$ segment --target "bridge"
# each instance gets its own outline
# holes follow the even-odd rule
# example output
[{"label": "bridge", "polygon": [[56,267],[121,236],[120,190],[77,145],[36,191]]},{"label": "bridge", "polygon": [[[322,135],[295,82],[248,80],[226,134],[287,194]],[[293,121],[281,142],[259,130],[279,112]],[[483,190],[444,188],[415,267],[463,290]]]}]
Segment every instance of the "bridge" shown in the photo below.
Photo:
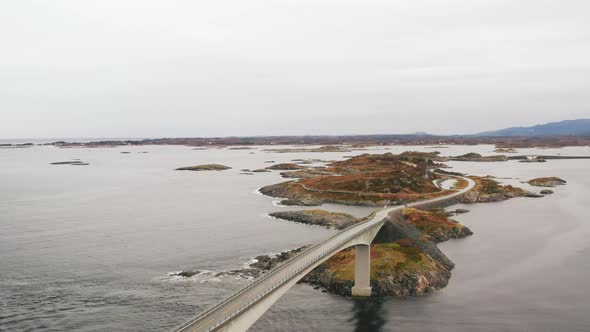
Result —
[{"label": "bridge", "polygon": [[392,213],[400,213],[404,207],[430,208],[454,203],[457,199],[475,186],[474,181],[468,178],[458,176],[444,175],[467,181],[467,186],[459,190],[454,190],[451,194],[402,206],[386,207],[373,213],[363,221],[347,228],[326,240],[309,248],[268,272],[230,297],[200,314],[195,318],[175,330],[178,332],[245,331],[257,321],[264,313],[274,303],[294,285],[309,272],[335,254],[349,247],[354,247],[355,253],[355,281],[352,290],[352,296],[371,296],[370,275],[370,245],[381,228],[387,220],[387,216]]}]

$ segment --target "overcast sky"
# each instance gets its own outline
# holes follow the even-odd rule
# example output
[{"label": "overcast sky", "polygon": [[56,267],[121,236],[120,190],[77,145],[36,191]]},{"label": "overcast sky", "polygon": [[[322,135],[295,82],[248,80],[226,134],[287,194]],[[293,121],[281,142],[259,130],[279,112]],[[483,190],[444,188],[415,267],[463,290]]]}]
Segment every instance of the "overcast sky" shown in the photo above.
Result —
[{"label": "overcast sky", "polygon": [[0,2],[0,138],[108,137],[162,137],[248,135],[404,133],[422,131],[441,134],[470,133],[516,125],[526,125],[590,116],[590,0],[382,0],[203,1],[197,0],[58,0],[44,1],[16,0]]}]

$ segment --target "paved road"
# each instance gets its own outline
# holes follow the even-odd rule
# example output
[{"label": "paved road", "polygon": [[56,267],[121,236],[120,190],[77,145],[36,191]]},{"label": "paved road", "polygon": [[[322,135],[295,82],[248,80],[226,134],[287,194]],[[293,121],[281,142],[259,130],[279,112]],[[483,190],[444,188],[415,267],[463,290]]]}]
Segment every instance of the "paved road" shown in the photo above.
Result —
[{"label": "paved road", "polygon": [[[318,262],[331,256],[342,249],[341,247],[353,239],[374,227],[381,227],[383,220],[392,212],[402,209],[405,206],[394,206],[376,211],[363,222],[354,225],[342,231],[328,239],[310,248],[287,261],[264,275],[229,298],[202,313],[194,319],[176,330],[181,332],[196,331],[212,331],[222,324],[230,320],[285,283],[290,281],[294,278],[302,278],[301,272]],[[424,204],[430,204],[441,203],[461,195],[472,189],[476,185],[470,178],[457,177],[468,181],[468,186],[451,194],[444,196],[418,202],[407,204],[408,207],[418,207]]]}]

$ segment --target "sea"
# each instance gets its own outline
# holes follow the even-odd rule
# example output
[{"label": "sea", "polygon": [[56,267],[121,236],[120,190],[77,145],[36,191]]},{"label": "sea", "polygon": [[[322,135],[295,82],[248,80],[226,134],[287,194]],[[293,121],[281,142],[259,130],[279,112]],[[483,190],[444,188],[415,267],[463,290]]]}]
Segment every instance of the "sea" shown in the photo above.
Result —
[{"label": "sea", "polygon": [[[285,181],[278,172],[245,174],[242,169],[255,169],[296,159],[314,159],[312,166],[361,154],[412,151],[438,151],[443,155],[457,155],[472,152],[493,155],[493,145],[440,145],[436,146],[382,146],[344,152],[276,153],[261,145],[248,149],[214,148],[202,149],[186,146],[129,146],[101,148],[38,146],[0,149],[0,331],[169,331],[253,281],[243,277],[217,274],[246,266],[257,255],[275,253],[319,242],[334,234],[336,230],[268,218],[269,212],[304,209],[311,207],[284,207],[276,199],[258,194],[259,187]],[[298,283],[261,317],[250,331],[590,331],[590,160],[550,160],[546,163],[492,162],[447,162],[453,171],[482,176],[494,175],[500,182],[537,192],[542,189],[521,182],[537,177],[557,176],[567,180],[567,185],[552,188],[556,193],[540,198],[515,198],[507,201],[453,206],[471,210],[454,218],[474,231],[473,236],[438,244],[456,265],[448,287],[422,297],[353,299],[328,294]],[[558,149],[518,149],[518,155],[590,155],[590,147],[569,147]],[[201,172],[174,171],[179,167],[218,162],[233,168],[225,171]],[[319,208],[362,216],[370,214],[375,208],[327,204]],[[51,165],[51,162],[78,160],[90,165]],[[200,271],[190,279],[174,275],[180,271]]]}]

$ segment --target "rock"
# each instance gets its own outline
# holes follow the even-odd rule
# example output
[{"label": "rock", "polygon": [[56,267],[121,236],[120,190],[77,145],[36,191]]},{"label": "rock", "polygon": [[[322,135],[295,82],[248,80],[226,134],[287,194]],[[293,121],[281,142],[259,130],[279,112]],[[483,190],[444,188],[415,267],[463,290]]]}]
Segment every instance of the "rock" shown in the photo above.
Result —
[{"label": "rock", "polygon": [[[372,245],[372,265],[380,268],[371,277],[372,296],[395,296],[399,297],[423,295],[446,286],[451,275],[450,271],[414,247],[403,247],[398,244]],[[354,283],[354,250],[346,250],[337,254],[305,276],[303,281],[320,288],[324,291],[344,296],[350,296],[352,287]]]},{"label": "rock", "polygon": [[250,147],[247,147],[243,146],[241,147],[230,147],[229,150],[250,150],[254,148]]},{"label": "rock", "polygon": [[81,166],[85,166],[90,164],[88,163],[86,163],[79,160],[74,160],[72,161],[52,162],[51,165],[66,165]]},{"label": "rock", "polygon": [[471,211],[467,209],[463,209],[459,208],[457,210],[456,208],[453,212],[456,214],[461,214],[470,212]]},{"label": "rock", "polygon": [[279,202],[280,205],[289,206],[317,206],[322,205],[322,202],[317,200],[309,199],[285,199]]},{"label": "rock", "polygon": [[191,166],[178,168],[175,170],[201,171],[219,171],[224,170],[231,169],[231,167],[219,164],[205,164],[203,165]]},{"label": "rock", "polygon": [[558,177],[543,177],[541,178],[537,178],[529,180],[527,183],[533,186],[548,187],[554,187],[560,185],[564,185],[568,182]]},{"label": "rock", "polygon": [[311,178],[319,176],[328,175],[335,175],[332,173],[313,168],[306,168],[301,170],[285,172],[280,173],[281,176],[285,178]]},{"label": "rock", "polygon": [[534,158],[528,158],[520,160],[519,161],[519,162],[524,163],[537,163],[546,162],[546,159],[545,159],[541,157],[536,157]]},{"label": "rock", "polygon": [[272,170],[297,170],[302,169],[305,167],[296,164],[290,163],[281,163],[271,166],[270,166],[265,169]]},{"label": "rock", "polygon": [[270,170],[264,169],[254,169],[256,170],[252,170],[252,172],[256,173],[271,172]]},{"label": "rock", "polygon": [[189,278],[198,274],[201,271],[182,271],[176,274],[174,275],[179,276]]},{"label": "rock", "polygon": [[547,189],[543,189],[545,190],[541,190],[540,193],[541,194],[546,195],[553,194],[554,192],[553,190]]},{"label": "rock", "polygon": [[477,153],[468,153],[463,155],[451,157],[448,159],[455,161],[460,161],[483,162],[490,162],[507,161],[510,159],[504,155],[484,156],[481,155]]},{"label": "rock", "polygon": [[414,208],[404,208],[402,212],[405,220],[415,226],[431,240],[436,243],[443,242],[453,238],[462,238],[473,234],[471,230],[457,222],[448,218],[442,209],[430,211],[426,211]]},{"label": "rock", "polygon": [[512,148],[498,148],[494,150],[494,152],[499,153],[516,153],[517,151],[516,149]]},{"label": "rock", "polygon": [[462,196],[461,201],[464,203],[487,202],[496,202],[505,200],[516,197],[539,197],[535,194],[520,188],[509,185],[503,185],[489,177],[484,177],[470,176],[477,183],[474,189]]},{"label": "rock", "polygon": [[345,228],[354,223],[360,220],[351,215],[344,213],[331,212],[315,209],[317,210],[288,211],[275,212],[268,214],[272,217],[280,219],[313,225],[328,226],[333,226],[339,229]]}]

